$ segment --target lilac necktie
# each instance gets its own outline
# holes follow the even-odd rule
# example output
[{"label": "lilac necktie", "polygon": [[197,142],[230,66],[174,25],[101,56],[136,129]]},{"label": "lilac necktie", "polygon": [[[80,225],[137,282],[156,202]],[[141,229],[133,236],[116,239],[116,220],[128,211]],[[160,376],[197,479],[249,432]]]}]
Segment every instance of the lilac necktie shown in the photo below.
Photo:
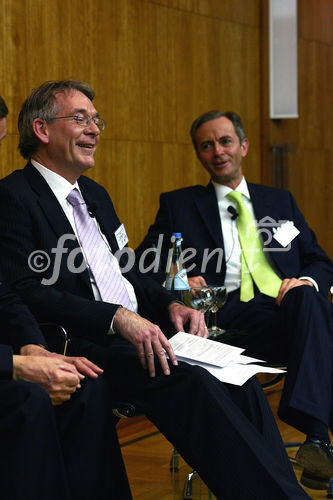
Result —
[{"label": "lilac necktie", "polygon": [[133,311],[133,306],[121,275],[116,268],[111,255],[104,240],[103,239],[95,222],[89,214],[86,204],[79,191],[75,188],[69,194],[66,199],[73,207],[73,211],[77,234],[87,262],[103,301],[121,305],[126,308]]}]

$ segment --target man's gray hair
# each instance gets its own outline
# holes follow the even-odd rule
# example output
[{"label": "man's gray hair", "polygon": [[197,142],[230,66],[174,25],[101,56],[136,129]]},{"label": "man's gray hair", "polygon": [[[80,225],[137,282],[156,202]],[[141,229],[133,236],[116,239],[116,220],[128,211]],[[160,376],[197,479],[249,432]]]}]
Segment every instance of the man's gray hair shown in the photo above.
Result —
[{"label": "man's gray hair", "polygon": [[205,113],[196,118],[192,124],[190,131],[190,133],[195,150],[198,152],[196,141],[196,134],[198,130],[204,123],[223,117],[227,118],[233,123],[235,131],[238,137],[241,144],[246,137],[240,116],[236,112],[230,111],[222,112],[218,110],[213,110]]},{"label": "man's gray hair", "polygon": [[4,100],[0,95],[0,120],[6,117],[8,113],[8,109]]},{"label": "man's gray hair", "polygon": [[24,103],[19,114],[18,125],[20,139],[18,148],[23,157],[29,159],[38,150],[39,142],[33,130],[33,122],[36,118],[40,118],[50,123],[56,116],[59,111],[59,107],[55,96],[60,93],[68,93],[72,91],[78,91],[84,94],[92,101],[94,97],[94,90],[85,82],[73,80],[63,80],[61,81],[52,81],[46,82],[36,89],[34,89]]}]

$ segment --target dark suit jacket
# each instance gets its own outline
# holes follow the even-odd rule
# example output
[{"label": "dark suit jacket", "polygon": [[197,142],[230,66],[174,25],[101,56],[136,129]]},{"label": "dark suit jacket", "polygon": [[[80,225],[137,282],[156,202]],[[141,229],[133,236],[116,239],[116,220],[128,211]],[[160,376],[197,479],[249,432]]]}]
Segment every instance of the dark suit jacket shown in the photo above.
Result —
[{"label": "dark suit jacket", "polygon": [[[207,187],[198,185],[162,194],[160,198],[160,207],[154,223],[149,229],[148,234],[136,251],[138,259],[144,250],[158,244],[158,234],[164,234],[161,264],[162,269],[157,277],[162,281],[165,275],[166,256],[172,232],[181,232],[183,238],[182,249],[194,248],[197,252],[186,264],[188,269],[193,263],[195,268],[188,272],[189,276],[203,275],[209,284],[220,284],[224,282],[226,268],[224,258],[220,272],[216,272],[217,264],[217,255],[213,256],[208,263],[206,270],[202,270],[201,266],[205,249],[212,251],[217,248],[224,248],[223,237],[215,189],[210,182]],[[273,227],[277,227],[279,220],[292,220],[300,233],[291,243],[291,248],[287,252],[275,239],[271,239],[266,249],[282,279],[283,278],[305,276],[309,276],[316,280],[322,293],[327,296],[327,292],[333,278],[333,267],[332,262],[318,244],[315,235],[306,223],[292,195],[287,191],[254,184],[248,184],[250,194],[257,220],[268,223],[266,227],[272,234]]]},{"label": "dark suit jacket", "polygon": [[[72,335],[86,338],[103,345],[114,315],[119,305],[95,301],[90,283],[88,272],[74,273],[67,268],[67,255],[74,249],[79,249],[77,242],[67,238],[64,245],[65,249],[61,261],[59,277],[54,286],[42,284],[41,280],[51,278],[55,264],[55,251],[59,238],[65,234],[74,235],[71,226],[56,198],[44,179],[29,162],[24,169],[16,171],[0,181],[0,227],[1,237],[0,244],[2,269],[6,279],[29,307],[39,321],[53,321],[62,324]],[[167,307],[174,299],[172,295],[147,276],[139,273],[135,268],[123,274],[133,285],[138,299],[139,313],[156,322],[158,317],[163,326],[169,325]],[[113,251],[117,251],[118,247],[114,233],[120,224],[111,200],[104,188],[86,177],[80,177],[79,184],[84,198],[88,206],[94,207],[95,216]],[[35,251],[44,252],[44,262],[50,261],[48,268],[41,272],[32,269],[34,263],[40,264],[42,260],[32,260]],[[78,265],[82,254],[75,260]]]},{"label": "dark suit jacket", "polygon": [[43,342],[43,337],[34,318],[28,309],[9,289],[5,284],[0,281],[0,320],[1,324],[0,341],[0,379],[11,379],[13,366],[12,359],[13,351],[18,352],[21,346],[32,343],[38,344]]}]

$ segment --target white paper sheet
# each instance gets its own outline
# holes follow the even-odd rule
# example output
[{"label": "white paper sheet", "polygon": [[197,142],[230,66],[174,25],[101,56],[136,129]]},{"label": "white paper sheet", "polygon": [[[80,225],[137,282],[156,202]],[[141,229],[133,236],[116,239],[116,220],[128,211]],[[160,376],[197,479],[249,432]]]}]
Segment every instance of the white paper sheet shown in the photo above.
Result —
[{"label": "white paper sheet", "polygon": [[284,373],[284,370],[253,364],[253,363],[263,361],[240,354],[245,350],[236,347],[182,332],[178,332],[170,341],[178,360],[194,365],[200,366],[208,371],[214,376],[223,382],[235,385],[242,386],[249,378],[258,373]]},{"label": "white paper sheet", "polygon": [[219,342],[207,339],[183,332],[179,332],[170,339],[171,345],[177,357],[187,358],[192,360],[209,364],[221,367],[226,366],[231,361],[239,356],[244,350],[244,349]]}]

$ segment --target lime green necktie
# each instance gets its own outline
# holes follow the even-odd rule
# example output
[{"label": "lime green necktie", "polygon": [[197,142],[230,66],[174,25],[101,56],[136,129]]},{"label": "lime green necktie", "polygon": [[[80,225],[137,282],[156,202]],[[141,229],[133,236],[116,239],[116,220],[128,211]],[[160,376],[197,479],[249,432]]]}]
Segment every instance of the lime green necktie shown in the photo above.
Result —
[{"label": "lime green necktie", "polygon": [[240,243],[242,248],[241,259],[241,284],[240,301],[247,302],[254,297],[254,293],[253,280],[260,292],[272,297],[277,297],[282,281],[276,274],[268,262],[264,252],[254,219],[244,203],[241,192],[233,191],[227,194],[228,198],[236,203],[239,215],[237,218],[237,225]]}]

